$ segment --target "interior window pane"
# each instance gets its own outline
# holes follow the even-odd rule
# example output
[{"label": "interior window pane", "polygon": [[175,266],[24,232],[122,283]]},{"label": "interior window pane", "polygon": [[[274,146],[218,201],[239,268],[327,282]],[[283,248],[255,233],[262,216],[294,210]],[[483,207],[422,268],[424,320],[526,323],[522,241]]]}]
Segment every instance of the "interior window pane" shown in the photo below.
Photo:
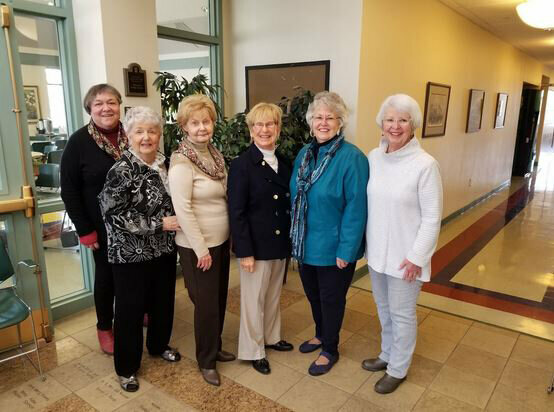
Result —
[{"label": "interior window pane", "polygon": [[161,26],[208,35],[210,34],[209,17],[209,0],[156,0],[157,24]]},{"label": "interior window pane", "polygon": [[51,6],[57,6],[58,1],[56,0],[26,0],[28,1],[36,3],[38,3]]},{"label": "interior window pane", "polygon": [[210,47],[193,43],[158,38],[158,43],[160,70],[172,73],[178,76],[182,76],[188,80],[190,80],[195,76],[200,73],[204,74],[208,78],[208,82],[211,83],[210,74]]}]

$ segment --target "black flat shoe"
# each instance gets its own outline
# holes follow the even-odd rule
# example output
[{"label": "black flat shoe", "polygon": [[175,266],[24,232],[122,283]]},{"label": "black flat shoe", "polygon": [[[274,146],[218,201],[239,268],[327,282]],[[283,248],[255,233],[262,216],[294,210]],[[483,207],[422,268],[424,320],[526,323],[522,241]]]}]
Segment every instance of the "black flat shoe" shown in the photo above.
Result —
[{"label": "black flat shoe", "polygon": [[227,362],[234,361],[236,358],[237,357],[233,354],[229,352],[221,350],[222,351],[218,351],[216,358],[217,361],[223,362]]},{"label": "black flat shoe", "polygon": [[270,345],[265,345],[265,348],[271,349],[279,351],[291,351],[295,348],[294,347],[291,343],[289,343],[284,340],[280,340],[280,341],[274,344]]},{"label": "black flat shoe", "polygon": [[271,371],[269,361],[265,358],[264,358],[257,360],[253,360],[252,363],[253,368],[260,373],[265,375],[270,374]]},{"label": "black flat shoe", "polygon": [[377,381],[374,387],[375,392],[382,394],[386,394],[394,392],[398,387],[407,377],[401,378],[395,378],[385,373],[383,377]]},{"label": "black flat shoe", "polygon": [[367,359],[362,362],[362,368],[369,371],[374,372],[385,370],[387,369],[388,363],[384,361],[379,358],[373,358],[371,359]]}]

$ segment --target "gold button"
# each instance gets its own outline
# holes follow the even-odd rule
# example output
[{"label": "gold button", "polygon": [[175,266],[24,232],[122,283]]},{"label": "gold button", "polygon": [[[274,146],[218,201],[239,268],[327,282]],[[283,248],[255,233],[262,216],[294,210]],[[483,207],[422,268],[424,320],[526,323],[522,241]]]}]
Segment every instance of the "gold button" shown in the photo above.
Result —
[{"label": "gold button", "polygon": [[279,196],[276,194],[274,194],[273,197],[276,201],[277,200]]},{"label": "gold button", "polygon": [[275,230],[275,234],[278,235],[280,235],[280,230]]},{"label": "gold button", "polygon": [[262,166],[265,166],[267,164],[265,163],[267,162],[263,161],[261,162]]}]

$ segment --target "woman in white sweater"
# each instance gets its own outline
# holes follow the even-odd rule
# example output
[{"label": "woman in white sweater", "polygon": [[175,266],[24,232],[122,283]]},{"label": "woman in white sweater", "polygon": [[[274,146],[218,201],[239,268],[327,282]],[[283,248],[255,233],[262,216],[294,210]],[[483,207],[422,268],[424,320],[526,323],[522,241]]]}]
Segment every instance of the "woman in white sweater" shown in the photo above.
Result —
[{"label": "woman in white sweater", "polygon": [[367,248],[366,253],[372,284],[373,297],[376,303],[382,330],[381,352],[377,358],[364,360],[361,367],[372,372],[386,370],[386,374],[374,385],[377,393],[391,393],[405,380],[416,344],[417,328],[416,303],[423,282],[429,282],[431,270],[430,263],[437,244],[442,214],[442,187],[438,162],[423,150],[413,132],[422,124],[421,110],[415,99],[403,94],[396,94],[386,98],[379,111],[376,120],[382,131],[380,146],[369,153],[368,158],[371,172],[367,190],[368,196]]},{"label": "woman in white sweater", "polygon": [[228,289],[230,256],[229,243],[229,228],[226,195],[227,175],[223,156],[210,142],[213,135],[216,113],[214,105],[209,97],[199,94],[186,97],[180,104],[177,120],[185,135],[179,147],[172,155],[169,172],[169,186],[176,215],[182,231],[177,234],[175,239],[178,249],[183,275],[190,299],[194,304],[194,324],[197,361],[203,377],[210,384],[219,386],[220,378],[216,368],[216,361],[231,361],[235,359],[234,355],[222,350],[221,334],[223,329]]}]

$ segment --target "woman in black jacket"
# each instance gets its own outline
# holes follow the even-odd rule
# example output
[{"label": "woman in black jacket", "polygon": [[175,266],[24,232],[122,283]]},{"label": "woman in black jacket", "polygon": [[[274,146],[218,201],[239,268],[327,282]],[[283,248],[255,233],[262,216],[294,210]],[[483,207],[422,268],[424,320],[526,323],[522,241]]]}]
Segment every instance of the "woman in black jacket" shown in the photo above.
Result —
[{"label": "woman in black jacket", "polygon": [[148,108],[139,106],[131,109],[126,114],[125,129],[129,137],[130,147],[108,172],[105,185],[99,196],[100,208],[106,225],[108,260],[113,265],[115,293],[115,342],[114,355],[115,367],[122,389],[131,392],[138,390],[139,385],[136,374],[140,367],[143,345],[142,316],[146,311],[149,316],[146,345],[149,353],[154,356],[160,356],[166,361],[175,362],[180,360],[180,354],[168,346],[172,329],[174,309],[176,270],[175,230],[180,230],[169,193],[166,158],[158,150],[163,122],[159,114]]},{"label": "woman in black jacket", "polygon": [[97,332],[101,349],[108,354],[113,354],[114,341],[112,329],[114,296],[112,265],[108,262],[106,233],[100,212],[97,197],[104,185],[107,172],[120,157],[122,153],[127,147],[127,138],[120,120],[121,95],[115,88],[107,84],[96,84],[89,89],[84,99],[84,108],[91,118],[88,124],[75,132],[70,138],[61,159],[61,194],[67,213],[75,226],[82,245],[92,250],[95,264],[94,298],[97,317]]},{"label": "woman in black jacket", "polygon": [[276,142],[280,132],[282,111],[277,105],[259,102],[248,114],[246,119],[253,142],[247,151],[233,161],[230,169],[228,183],[228,196],[230,225],[234,252],[239,259],[241,283],[241,317],[239,339],[238,359],[252,360],[253,368],[263,374],[270,374],[270,366],[265,356],[265,348],[283,351],[293,350],[293,345],[281,339],[280,300],[281,289],[284,275],[286,258],[290,256],[289,230],[290,226],[290,202],[289,183],[291,172],[286,162],[275,153]]}]

